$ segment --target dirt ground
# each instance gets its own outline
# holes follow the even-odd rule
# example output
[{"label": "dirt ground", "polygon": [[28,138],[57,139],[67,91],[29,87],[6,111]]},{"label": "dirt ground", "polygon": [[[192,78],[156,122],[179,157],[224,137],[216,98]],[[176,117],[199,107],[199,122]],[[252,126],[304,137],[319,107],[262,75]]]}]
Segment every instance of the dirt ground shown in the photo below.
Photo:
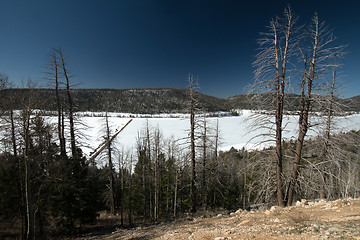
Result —
[{"label": "dirt ground", "polygon": [[140,239],[144,240],[149,239],[167,240],[174,239],[212,240],[233,239],[332,239],[360,239],[360,198],[354,199],[339,200],[328,202],[323,200],[310,202],[304,200],[297,202],[295,206],[284,208],[280,208],[275,206],[268,209],[245,211],[239,210],[235,212],[210,218],[198,218],[174,221],[173,222],[139,227],[131,229],[124,229],[118,228],[111,233],[100,235],[89,234],[76,240],[95,239],[104,239],[108,240],[117,239],[126,239],[130,240]]}]

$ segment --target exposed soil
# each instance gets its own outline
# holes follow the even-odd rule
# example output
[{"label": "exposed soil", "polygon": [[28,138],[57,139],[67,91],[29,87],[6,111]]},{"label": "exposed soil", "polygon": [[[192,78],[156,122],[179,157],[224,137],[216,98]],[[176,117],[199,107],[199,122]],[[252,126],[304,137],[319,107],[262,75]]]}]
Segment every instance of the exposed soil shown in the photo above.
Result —
[{"label": "exposed soil", "polygon": [[98,232],[85,235],[75,239],[79,240],[92,239],[126,239],[130,240],[141,239],[206,239],[216,240],[227,239],[325,239],[360,239],[360,198],[354,199],[339,200],[328,202],[323,200],[310,202],[305,201],[297,202],[295,206],[285,208],[281,208],[274,206],[269,209],[246,211],[239,210],[233,213],[209,218],[197,218],[170,222],[153,225],[137,227],[132,229],[125,229],[117,228],[110,233],[102,233]]}]

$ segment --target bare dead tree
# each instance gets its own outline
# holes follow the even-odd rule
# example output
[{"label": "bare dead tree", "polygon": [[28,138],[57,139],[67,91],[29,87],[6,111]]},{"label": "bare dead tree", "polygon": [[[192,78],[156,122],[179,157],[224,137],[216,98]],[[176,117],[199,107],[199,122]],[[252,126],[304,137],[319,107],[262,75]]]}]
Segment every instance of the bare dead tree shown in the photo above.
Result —
[{"label": "bare dead tree", "polygon": [[15,130],[14,112],[14,111],[11,107],[10,111],[10,115],[11,131],[11,139],[13,148],[13,152],[15,157],[17,156],[17,142]]},{"label": "bare dead tree", "polygon": [[180,154],[176,141],[172,138],[168,140],[168,145],[167,143],[168,149],[168,158],[174,160],[174,168],[175,173],[174,176],[172,176],[174,179],[173,198],[173,218],[176,219],[177,213],[177,209],[178,191],[178,180],[179,170],[177,165],[177,161],[175,156],[176,154]]},{"label": "bare dead tree", "polygon": [[[151,179],[151,175],[149,174],[148,176],[147,171],[151,172],[152,153],[151,150],[151,140],[150,127],[148,119],[146,120],[145,139],[145,160],[146,158],[149,164],[146,166],[144,162],[142,170],[143,170],[143,176],[144,182],[146,178]],[[149,190],[149,197],[148,195],[149,203],[149,207],[150,219],[153,219],[153,215],[152,188],[148,186]],[[143,182],[144,200],[144,219],[146,216],[146,189],[146,184],[147,183]],[[150,180],[148,180],[148,185],[150,185]],[[151,169],[146,169],[147,167],[150,168]]]},{"label": "bare dead tree", "polygon": [[65,79],[66,90],[69,114],[68,114],[70,126],[70,135],[71,149],[73,158],[77,158],[77,152],[75,136],[74,114],[74,109],[73,102],[71,94],[71,90],[70,81],[71,76],[69,74],[67,67],[67,62],[64,55],[62,50],[61,49],[57,49],[56,51],[59,57],[60,63],[59,62],[60,66],[62,73]]},{"label": "bare dead tree", "polygon": [[[14,101],[14,96],[10,92],[10,96],[6,99],[6,102],[0,102],[0,117],[5,117],[5,121],[10,123],[10,127],[11,143],[14,156],[17,156],[17,140],[15,130],[15,116],[13,103]],[[0,73],[0,92],[6,90],[11,92],[13,86],[8,77],[6,74]],[[7,128],[6,126],[6,131],[8,131]]]},{"label": "bare dead tree", "polygon": [[217,119],[216,122],[215,130],[214,143],[213,141],[214,149],[214,157],[213,157],[216,162],[218,158],[218,152],[220,141],[220,134],[219,123],[219,119]]},{"label": "bare dead tree", "polygon": [[207,148],[208,142],[207,144],[208,138],[208,134],[207,123],[205,115],[204,114],[203,124],[202,143],[202,151],[203,149],[202,158],[202,193],[203,191],[202,198],[204,215],[206,213],[207,205],[207,176],[206,178],[207,170],[206,172],[207,164],[206,166],[207,160],[207,154],[208,146]]},{"label": "bare dead tree", "polygon": [[197,104],[195,97],[195,86],[194,79],[192,74],[189,74],[188,80],[189,86],[189,100],[190,122],[190,150],[191,172],[191,182],[190,186],[191,208],[191,212],[196,212],[197,208],[197,199],[196,178],[196,159],[195,138],[195,120],[196,102]]},{"label": "bare dead tree", "polygon": [[60,90],[60,74],[59,69],[60,67],[59,56],[58,56],[61,51],[60,49],[52,49],[52,50],[49,56],[49,63],[48,65],[50,72],[47,73],[48,77],[48,78],[54,86],[55,88],[55,92],[58,120],[57,126],[60,149],[60,152],[62,156],[66,156],[66,142],[64,134],[65,134],[64,118],[63,107],[61,102],[59,90]]},{"label": "bare dead tree", "polygon": [[121,226],[125,225],[124,224],[124,199],[125,191],[125,178],[124,174],[125,170],[125,153],[123,148],[118,157],[118,161],[120,186],[120,196],[118,197],[119,201],[120,215]]},{"label": "bare dead tree", "polygon": [[290,7],[287,7],[284,11],[284,18],[277,18],[270,21],[269,32],[261,34],[263,37],[258,40],[259,47],[259,51],[256,57],[254,64],[256,68],[255,73],[255,82],[253,86],[253,92],[271,93],[266,96],[270,97],[269,101],[274,103],[275,129],[275,139],[276,145],[275,149],[276,155],[276,175],[277,197],[278,205],[284,207],[285,205],[282,180],[283,174],[282,134],[283,126],[284,103],[287,83],[288,71],[287,66],[291,56],[294,54],[298,39],[297,35],[293,36],[296,31],[295,25],[297,20]]},{"label": "bare dead tree", "polygon": [[179,172],[177,168],[175,171],[175,179],[174,183],[175,181],[174,195],[173,214],[173,218],[176,219],[177,213],[177,202],[178,196],[177,198],[178,192],[178,174]]},{"label": "bare dead tree", "polygon": [[111,215],[115,215],[115,183],[114,174],[115,174],[113,166],[112,157],[112,147],[111,134],[108,117],[108,113],[106,111],[105,118],[105,123],[106,133],[105,138],[107,151],[108,165],[108,173],[109,185],[110,211]]},{"label": "bare dead tree", "polygon": [[[335,94],[336,72],[336,68],[335,64],[331,67],[332,69],[332,80],[330,85],[329,94],[327,100],[328,108],[327,106],[326,120],[326,124],[324,136],[324,141],[322,150],[319,158],[321,162],[326,161],[330,145],[330,134],[332,122],[334,103]],[[326,197],[325,193],[326,183],[325,168],[324,164],[321,164],[320,168],[321,172],[320,181],[321,179],[321,184],[319,194],[321,199]]]},{"label": "bare dead tree", "polygon": [[[338,134],[334,134],[333,130],[339,128],[334,120],[334,116],[344,116],[346,108],[341,102],[336,101],[337,93],[339,90],[337,82],[337,70],[340,66],[339,59],[344,52],[340,51],[340,55],[330,57],[330,61],[325,64],[328,69],[329,74],[326,74],[326,80],[324,84],[320,85],[320,90],[325,92],[315,100],[317,105],[321,106],[323,121],[320,134],[319,132],[319,141],[323,144],[319,148],[321,149],[320,154],[315,162],[316,166],[313,167],[317,174],[318,183],[313,186],[317,186],[320,199],[321,198],[334,198],[334,193],[333,189],[335,185],[341,185],[338,178],[332,179],[335,176],[334,171],[337,165],[349,165],[346,159],[350,158],[341,147],[342,143],[345,142],[350,145],[356,145],[356,142],[350,141],[348,137],[346,138]],[[337,182],[340,184],[333,184]]]},{"label": "bare dead tree", "polygon": [[[132,195],[133,187],[133,180],[131,175],[130,175],[129,186],[128,185],[129,191],[129,199],[128,212],[128,216],[129,226],[133,226],[133,193]],[[131,153],[129,157],[130,158],[129,165],[129,170],[130,174],[131,174],[132,174],[133,160],[133,156]]]},{"label": "bare dead tree", "polygon": [[160,154],[161,150],[160,142],[161,140],[161,133],[159,127],[156,127],[154,131],[154,152],[153,150],[154,158],[154,221],[157,222],[159,217],[159,206],[160,184],[160,180],[159,159]]},{"label": "bare dead tree", "polygon": [[33,160],[30,153],[31,141],[31,122],[33,114],[35,102],[35,97],[32,92],[32,89],[34,89],[36,84],[30,81],[27,84],[30,94],[29,98],[23,103],[23,108],[21,112],[21,122],[23,142],[23,151],[24,181],[24,194],[26,214],[25,214],[26,230],[25,239],[30,240],[35,239],[35,221],[33,195],[31,194],[31,190],[33,186],[31,184],[32,174],[30,169],[30,165]]},{"label": "bare dead tree", "polygon": [[[201,185],[201,199],[204,215],[206,214],[208,202],[208,193],[211,185],[208,181],[212,178],[211,174],[212,174],[211,168],[213,168],[212,166],[216,164],[214,162],[218,161],[218,150],[220,134],[219,125],[219,119],[216,119],[216,123],[208,119],[207,118],[207,114],[203,114],[196,119],[196,124],[198,127],[195,138],[197,142],[196,146],[199,151],[201,151]],[[198,166],[198,172],[200,169]]]},{"label": "bare dead tree", "polygon": [[295,186],[301,164],[302,153],[305,137],[310,127],[309,119],[311,111],[311,107],[313,102],[313,95],[314,81],[319,80],[327,69],[327,64],[331,57],[335,55],[341,55],[344,48],[344,46],[331,46],[335,39],[332,33],[325,24],[324,22],[320,22],[317,14],[315,12],[310,28],[308,36],[310,44],[305,46],[310,50],[305,52],[310,52],[304,56],[310,56],[310,59],[304,59],[305,64],[303,81],[301,85],[302,87],[301,93],[302,91],[301,99],[302,105],[300,110],[298,138],[296,142],[295,153],[291,178],[290,180],[287,200],[287,204],[291,205],[293,201],[295,190]]}]

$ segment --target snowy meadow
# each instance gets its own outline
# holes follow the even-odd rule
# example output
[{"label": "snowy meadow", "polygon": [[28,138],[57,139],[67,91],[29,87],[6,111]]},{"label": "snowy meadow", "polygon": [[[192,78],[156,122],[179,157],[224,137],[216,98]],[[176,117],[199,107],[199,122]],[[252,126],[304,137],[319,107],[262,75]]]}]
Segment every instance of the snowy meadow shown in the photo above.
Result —
[{"label": "snowy meadow", "polygon": [[[135,115],[121,113],[109,113],[108,118],[110,129],[112,134],[121,129],[131,118],[132,120],[117,136],[114,140],[113,148],[120,150],[133,151],[137,148],[137,140],[146,127],[159,129],[163,140],[174,140],[181,144],[185,144],[189,133],[189,129],[190,125],[188,115],[183,114]],[[243,148],[248,150],[259,149],[269,146],[273,144],[270,130],[257,126],[256,121],[257,117],[267,117],[263,114],[253,116],[254,112],[247,110],[240,110],[238,116],[206,117],[207,126],[213,133],[218,125],[219,136],[219,150],[226,151],[232,148],[241,149]],[[85,155],[88,156],[104,141],[104,133],[105,113],[88,113],[78,113],[78,130],[81,134],[82,138],[78,140],[81,144]],[[347,132],[353,130],[360,130],[360,114],[352,114],[346,116],[334,117],[333,122],[333,133],[342,132]],[[283,136],[285,140],[294,140],[297,135],[298,127],[298,116],[294,115],[284,115],[284,129]],[[322,117],[312,117],[311,121],[314,125],[308,133],[308,138],[316,136],[322,133]],[[48,117],[50,122],[56,122],[56,117]],[[198,116],[199,122],[203,121],[204,117]],[[271,128],[271,122],[266,126]],[[268,119],[271,120],[271,115]]]}]

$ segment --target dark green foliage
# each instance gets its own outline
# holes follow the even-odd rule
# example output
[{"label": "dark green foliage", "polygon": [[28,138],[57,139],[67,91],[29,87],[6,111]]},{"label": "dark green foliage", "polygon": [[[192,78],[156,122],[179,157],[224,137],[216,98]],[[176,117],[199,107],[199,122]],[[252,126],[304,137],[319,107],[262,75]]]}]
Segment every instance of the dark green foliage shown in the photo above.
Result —
[{"label": "dark green foliage", "polygon": [[[176,170],[175,159],[171,157],[165,161],[161,166],[161,178],[160,185],[161,183],[160,199],[161,207],[163,215],[169,215],[172,213],[174,204],[174,198],[173,200],[175,188],[175,177],[177,169]],[[164,157],[160,159],[164,160]]]},{"label": "dark green foliage", "polygon": [[153,169],[149,158],[145,150],[140,150],[138,160],[135,166],[133,177],[133,185],[132,187],[134,195],[133,194],[134,201],[133,201],[135,213],[140,216],[146,218],[150,217],[152,213],[151,214],[152,207],[150,202],[152,197],[153,191],[153,172],[152,174]]},{"label": "dark green foliage", "polygon": [[18,159],[14,157],[9,154],[0,155],[0,190],[1,194],[0,201],[0,209],[1,213],[0,217],[0,221],[13,221],[19,214],[18,202],[19,198],[19,179],[15,176],[18,176],[19,167],[18,163]]},{"label": "dark green foliage", "polygon": [[62,231],[72,232],[80,228],[83,224],[94,223],[96,218],[97,212],[102,207],[101,200],[101,191],[104,191],[105,185],[100,182],[100,171],[94,167],[89,167],[85,165],[85,160],[80,149],[78,149],[77,158],[65,158],[59,157],[57,165],[55,170],[52,174],[59,177],[54,178],[51,187],[52,196],[49,203],[51,212],[55,217],[56,226]]},{"label": "dark green foliage", "polygon": [[[3,230],[3,227],[8,228],[8,225],[4,225],[0,224],[0,237],[2,230],[6,236],[6,231],[17,229],[17,236],[24,236],[27,229],[27,206],[30,206],[30,215],[33,223],[30,236],[39,239],[45,238],[50,232],[69,233],[79,230],[83,224],[94,223],[96,219],[97,212],[103,208],[101,200],[101,194],[105,187],[103,183],[99,180],[100,172],[96,167],[90,167],[84,164],[86,159],[82,156],[81,149],[78,149],[77,159],[60,156],[58,147],[53,141],[51,133],[52,129],[50,125],[46,124],[40,115],[35,115],[31,121],[31,128],[29,132],[29,142],[28,153],[25,158],[24,152],[15,157],[10,152],[5,152],[0,155],[0,189],[1,193],[0,206],[0,218],[4,224],[14,225],[16,227],[8,230]],[[25,166],[27,166],[28,174],[28,195],[26,204],[25,187]]]}]

